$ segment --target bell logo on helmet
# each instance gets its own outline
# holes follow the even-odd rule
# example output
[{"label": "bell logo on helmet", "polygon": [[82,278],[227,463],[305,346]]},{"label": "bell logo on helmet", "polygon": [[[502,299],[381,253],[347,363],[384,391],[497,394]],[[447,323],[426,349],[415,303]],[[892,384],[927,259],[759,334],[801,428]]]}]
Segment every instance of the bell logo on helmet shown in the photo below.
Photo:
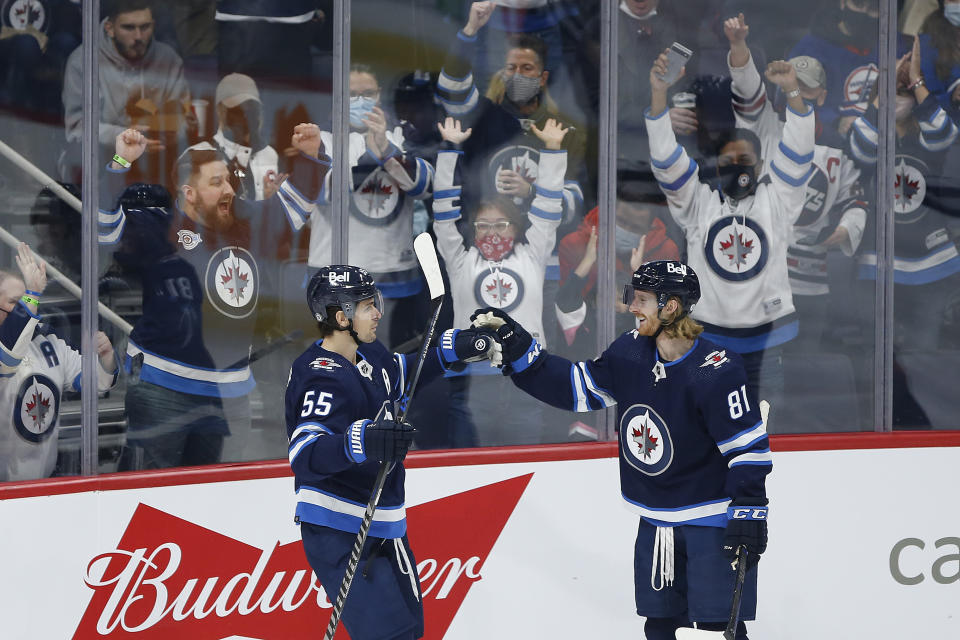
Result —
[{"label": "bell logo on helmet", "polygon": [[679,274],[683,276],[687,275],[687,266],[681,263],[667,262],[666,267],[668,273],[674,273]]},{"label": "bell logo on helmet", "polygon": [[331,270],[328,274],[328,278],[331,283],[349,283],[350,279],[350,272],[338,273]]}]

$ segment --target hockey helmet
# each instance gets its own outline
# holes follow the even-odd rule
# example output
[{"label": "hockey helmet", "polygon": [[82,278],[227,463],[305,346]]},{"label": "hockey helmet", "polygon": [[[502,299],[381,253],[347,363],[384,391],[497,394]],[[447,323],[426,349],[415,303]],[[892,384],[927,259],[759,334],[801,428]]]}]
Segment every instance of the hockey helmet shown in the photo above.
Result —
[{"label": "hockey helmet", "polygon": [[359,267],[348,265],[330,265],[322,268],[312,276],[307,288],[307,302],[312,314],[318,322],[332,324],[328,322],[327,307],[336,307],[342,310],[347,318],[352,321],[358,303],[363,300],[373,298],[374,304],[378,311],[383,312],[383,298],[373,279],[367,271]]},{"label": "hockey helmet", "polygon": [[642,265],[634,272],[630,284],[624,286],[623,293],[623,303],[627,305],[632,303],[635,290],[650,291],[657,295],[658,308],[663,308],[671,296],[676,296],[679,300],[684,314],[689,312],[700,299],[700,288],[698,276],[691,267],[681,262],[672,260],[650,261]]}]

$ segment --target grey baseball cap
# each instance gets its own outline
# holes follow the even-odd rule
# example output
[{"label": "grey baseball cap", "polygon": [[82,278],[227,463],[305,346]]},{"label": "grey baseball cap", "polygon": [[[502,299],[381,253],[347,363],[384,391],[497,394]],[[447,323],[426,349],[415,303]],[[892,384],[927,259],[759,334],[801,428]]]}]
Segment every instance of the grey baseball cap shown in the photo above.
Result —
[{"label": "grey baseball cap", "polygon": [[823,66],[816,58],[810,56],[802,55],[790,59],[789,62],[794,66],[798,80],[807,88],[811,89],[826,88],[826,75]]},{"label": "grey baseball cap", "polygon": [[248,100],[253,100],[257,102],[261,102],[256,84],[252,78],[244,74],[236,73],[231,73],[224,77],[219,83],[216,89],[215,100],[217,104],[222,103],[228,108],[233,108]]}]

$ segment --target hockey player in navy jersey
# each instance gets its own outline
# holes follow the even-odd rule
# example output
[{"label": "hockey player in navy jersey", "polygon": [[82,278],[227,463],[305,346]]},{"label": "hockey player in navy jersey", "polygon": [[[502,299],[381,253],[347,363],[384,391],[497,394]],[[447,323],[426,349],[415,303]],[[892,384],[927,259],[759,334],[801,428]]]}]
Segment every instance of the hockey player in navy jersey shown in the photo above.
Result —
[{"label": "hockey player in navy jersey", "polygon": [[[751,567],[746,576],[740,620],[751,620],[755,617],[758,556],[764,552],[767,543],[765,476],[773,469],[765,426],[739,356],[699,336],[703,329],[688,314],[700,297],[699,280],[691,267],[676,261],[654,261],[640,266],[624,289],[624,301],[637,319],[637,328],[618,337],[598,359],[576,363],[546,352],[523,327],[499,309],[487,308],[474,313],[474,324],[496,328],[502,347],[503,369],[520,389],[553,406],[582,413],[617,405],[621,493],[628,507],[641,517],[634,552],[636,613],[646,617],[645,632],[649,640],[673,640],[676,629],[695,622],[700,629],[723,630],[727,623],[735,575],[730,560],[740,546],[746,546]],[[736,638],[747,638],[745,624],[740,623]]]},{"label": "hockey player in navy jersey", "polygon": [[[394,420],[415,366],[415,357],[389,352],[377,338],[384,299],[366,270],[345,264],[322,267],[310,280],[306,294],[310,311],[319,324],[320,338],[293,363],[286,391],[286,418],[290,463],[294,473],[297,498],[296,516],[308,561],[331,600],[336,595],[381,462],[392,463],[342,617],[353,640],[412,639],[423,636],[423,616],[417,567],[406,536],[403,460],[412,442],[414,429],[407,423]],[[421,384],[460,362],[480,361],[490,356],[496,347],[494,334],[486,329],[449,330],[442,333],[438,348],[428,350],[421,374]]]}]

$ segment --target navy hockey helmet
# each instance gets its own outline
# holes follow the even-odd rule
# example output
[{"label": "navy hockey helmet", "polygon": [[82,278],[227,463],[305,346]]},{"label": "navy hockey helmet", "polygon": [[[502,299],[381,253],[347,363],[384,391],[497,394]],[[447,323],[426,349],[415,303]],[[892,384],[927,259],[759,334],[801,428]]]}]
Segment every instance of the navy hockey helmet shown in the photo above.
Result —
[{"label": "navy hockey helmet", "polygon": [[684,314],[688,313],[699,300],[701,295],[698,276],[691,267],[681,262],[672,260],[651,261],[642,265],[634,272],[630,284],[624,286],[623,295],[623,303],[627,305],[632,303],[635,290],[650,291],[657,295],[658,308],[663,308],[671,296],[676,296],[679,300]]},{"label": "navy hockey helmet", "polygon": [[328,317],[328,307],[336,307],[342,310],[349,320],[353,319],[357,303],[368,298],[373,298],[376,309],[383,312],[383,298],[373,279],[367,271],[359,267],[348,265],[330,265],[320,269],[311,279],[307,288],[307,302],[312,314],[318,322],[335,325]]}]

